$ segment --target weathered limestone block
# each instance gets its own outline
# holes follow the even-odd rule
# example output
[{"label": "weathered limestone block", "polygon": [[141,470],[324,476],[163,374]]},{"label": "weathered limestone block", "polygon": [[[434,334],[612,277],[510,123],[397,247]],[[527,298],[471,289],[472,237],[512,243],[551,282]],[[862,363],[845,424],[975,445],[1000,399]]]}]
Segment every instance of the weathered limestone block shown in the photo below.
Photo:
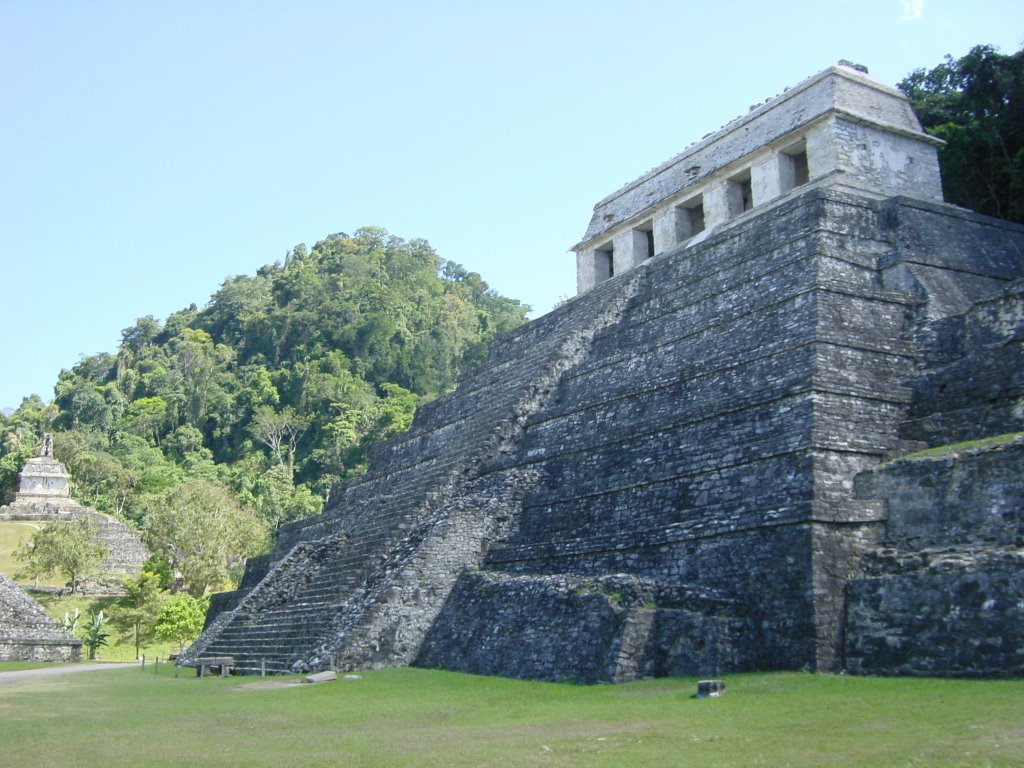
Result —
[{"label": "weathered limestone block", "polygon": [[849,588],[847,669],[855,673],[986,677],[1024,674],[1024,552],[1019,549],[969,549],[912,553],[880,553],[870,575],[853,580]]},{"label": "weathered limestone block", "polygon": [[885,499],[888,513],[885,529],[885,546],[908,550],[923,549],[959,544],[985,544],[995,546],[1022,546],[1024,534],[1024,438],[1018,437],[1009,443],[955,452],[942,456],[929,456],[896,460],[858,477],[856,481],[857,494],[863,498]]},{"label": "weathered limestone block", "polygon": [[323,672],[316,673],[304,677],[302,682],[305,684],[316,684],[335,681],[339,678],[336,672],[328,670]]},{"label": "weathered limestone block", "polygon": [[708,680],[699,680],[697,686],[697,691],[695,698],[701,699],[721,697],[725,692],[726,688],[725,681],[718,679],[710,679]]}]

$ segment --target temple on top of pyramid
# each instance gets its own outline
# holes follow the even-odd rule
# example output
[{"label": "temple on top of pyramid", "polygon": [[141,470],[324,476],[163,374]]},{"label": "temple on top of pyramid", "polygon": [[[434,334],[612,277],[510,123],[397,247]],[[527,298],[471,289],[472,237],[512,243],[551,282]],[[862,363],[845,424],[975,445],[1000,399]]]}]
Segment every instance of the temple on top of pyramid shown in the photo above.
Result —
[{"label": "temple on top of pyramid", "polygon": [[49,521],[68,521],[81,517],[89,519],[96,533],[97,539],[108,547],[109,553],[101,568],[104,573],[115,575],[133,575],[139,573],[150,554],[142,542],[138,532],[119,520],[78,503],[70,495],[70,476],[65,467],[53,457],[52,435],[44,432],[38,451],[39,455],[28,460],[20,473],[19,489],[11,505],[0,506],[0,520]]},{"label": "temple on top of pyramid", "polygon": [[19,490],[13,504],[19,506],[40,504],[51,500],[70,499],[70,476],[63,465],[54,459],[52,453],[52,435],[44,432],[38,456],[29,459],[25,464],[20,474]]},{"label": "temple on top of pyramid", "polygon": [[178,661],[202,667],[202,658],[232,656],[237,673],[300,672],[405,665],[536,679],[617,682],[664,675],[716,676],[759,669],[991,677],[1024,675],[1024,436],[1024,227],[943,204],[935,149],[902,94],[847,64],[825,70],[754,109],[598,203],[578,251],[578,296],[493,343],[486,362],[462,376],[455,391],[418,408],[410,430],[373,449],[366,474],[334,487],[323,514],[282,525],[271,553],[249,560],[238,590],[213,596],[205,633]]},{"label": "temple on top of pyramid", "polygon": [[943,200],[937,150],[944,142],[925,133],[904,94],[867,76],[867,68],[844,60],[757,106],[597,203],[582,241],[572,248],[577,257],[577,293],[584,292],[654,256],[702,241],[713,232],[743,218],[748,211],[759,210],[815,187],[848,188],[877,197],[905,196],[939,202]]}]

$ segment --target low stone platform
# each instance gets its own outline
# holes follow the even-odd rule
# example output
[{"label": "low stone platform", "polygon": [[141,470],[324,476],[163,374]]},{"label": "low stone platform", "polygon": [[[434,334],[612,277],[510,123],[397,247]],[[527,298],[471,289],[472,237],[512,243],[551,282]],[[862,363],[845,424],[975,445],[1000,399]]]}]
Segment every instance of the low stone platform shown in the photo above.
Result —
[{"label": "low stone platform", "polygon": [[82,641],[65,633],[39,604],[30,597],[15,583],[0,574],[0,661],[52,661],[57,662],[80,661]]}]

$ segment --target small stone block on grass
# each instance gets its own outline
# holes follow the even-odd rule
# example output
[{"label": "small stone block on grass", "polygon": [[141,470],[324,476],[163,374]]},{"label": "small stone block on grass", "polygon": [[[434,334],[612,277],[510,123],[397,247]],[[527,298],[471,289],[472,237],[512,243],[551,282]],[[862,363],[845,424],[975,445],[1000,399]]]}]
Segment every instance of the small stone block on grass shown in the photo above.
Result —
[{"label": "small stone block on grass", "polygon": [[317,673],[308,676],[303,679],[303,683],[308,684],[322,683],[337,680],[337,673],[334,671],[325,671]]},{"label": "small stone block on grass", "polygon": [[724,695],[726,686],[724,680],[713,680],[704,680],[698,681],[697,688],[697,692],[695,698],[699,699],[710,698],[716,698]]}]

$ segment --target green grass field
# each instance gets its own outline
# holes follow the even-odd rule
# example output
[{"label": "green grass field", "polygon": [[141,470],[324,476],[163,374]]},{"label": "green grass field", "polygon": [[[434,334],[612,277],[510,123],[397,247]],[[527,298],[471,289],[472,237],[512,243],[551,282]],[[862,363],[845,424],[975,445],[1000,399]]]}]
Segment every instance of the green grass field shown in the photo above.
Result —
[{"label": "green grass field", "polygon": [[367,672],[361,680],[285,688],[285,678],[197,679],[186,669],[178,680],[170,666],[159,669],[108,671],[0,686],[1,764],[29,768],[89,759],[110,766],[540,766],[1019,766],[1024,764],[1024,681],[965,681],[862,678],[791,673],[728,676],[728,693],[719,700],[694,700],[695,680],[674,678],[616,686],[547,684],[410,669]]},{"label": "green grass field", "polygon": [[[48,668],[66,665],[65,663],[42,662],[28,661],[8,661],[4,662],[0,662],[0,673],[4,672],[40,668]],[[68,665],[73,664],[69,661]]]}]

